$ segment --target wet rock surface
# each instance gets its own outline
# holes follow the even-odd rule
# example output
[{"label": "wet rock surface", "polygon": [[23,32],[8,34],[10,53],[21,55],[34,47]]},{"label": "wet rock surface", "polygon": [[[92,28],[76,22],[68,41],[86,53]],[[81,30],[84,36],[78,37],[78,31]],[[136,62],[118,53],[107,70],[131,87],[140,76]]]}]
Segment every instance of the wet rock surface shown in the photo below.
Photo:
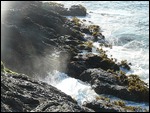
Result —
[{"label": "wet rock surface", "polygon": [[22,74],[18,74],[6,73],[1,72],[1,112],[27,112],[31,111],[38,112],[38,111],[43,112],[76,112],[91,112],[92,110],[85,107],[80,107],[75,100],[74,100],[69,96],[60,91],[54,87],[45,83],[38,81],[34,80],[30,78],[26,75]]},{"label": "wet rock surface", "polygon": [[115,71],[119,71],[120,70],[118,65],[114,62],[108,59],[104,59],[104,58],[98,55],[95,55],[91,53],[87,53],[89,54],[78,55],[73,57],[73,61],[68,64],[69,71],[68,72],[69,75],[74,76],[78,78],[78,77],[81,73],[87,69],[92,68],[100,68],[104,70],[111,69]]},{"label": "wet rock surface", "polygon": [[95,102],[88,102],[84,105],[87,107],[92,109],[96,112],[125,112],[127,111],[119,106],[114,105],[111,103],[103,101],[97,101]]},{"label": "wet rock surface", "polygon": [[74,5],[70,7],[69,10],[70,16],[86,16],[86,8],[81,5]]},{"label": "wet rock surface", "polygon": [[[133,101],[142,102],[142,101],[145,102],[149,102],[149,92],[148,88],[145,88],[147,87],[143,85],[143,89],[144,88],[146,89],[144,90],[146,93],[143,92],[139,90],[140,91],[130,91],[129,88],[129,82],[127,82],[131,79],[126,78],[126,81],[122,81],[120,78],[118,80],[118,75],[110,73],[99,68],[100,69],[89,69],[85,71],[81,74],[80,74],[79,78],[84,81],[90,83],[93,88],[94,89],[96,93],[101,94],[107,94],[112,95],[118,97],[122,99]],[[125,78],[123,79],[125,80]]]},{"label": "wet rock surface", "polygon": [[110,100],[95,100],[97,101],[87,102],[83,105],[91,109],[92,109],[96,112],[134,112],[132,111],[137,112],[147,112],[147,110],[139,107],[130,106],[126,106],[124,102],[119,100],[118,101],[110,102]]}]

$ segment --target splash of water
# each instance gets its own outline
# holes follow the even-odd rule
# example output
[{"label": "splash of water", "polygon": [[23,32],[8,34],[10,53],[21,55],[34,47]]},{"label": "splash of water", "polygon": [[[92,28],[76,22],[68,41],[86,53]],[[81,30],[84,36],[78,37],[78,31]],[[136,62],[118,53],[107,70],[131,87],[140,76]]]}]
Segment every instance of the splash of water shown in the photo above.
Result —
[{"label": "splash of water", "polygon": [[51,73],[52,72],[49,72],[47,77],[46,78],[41,81],[43,81],[53,86],[54,86],[63,92],[64,92],[68,95],[69,95],[76,100],[77,100],[78,104],[81,105],[85,102],[89,101],[90,102],[96,99],[94,98],[97,96],[99,96],[95,93],[94,89],[93,91],[90,85],[79,80],[74,78],[68,77],[67,74],[63,73],[58,72],[60,71],[55,70]]}]

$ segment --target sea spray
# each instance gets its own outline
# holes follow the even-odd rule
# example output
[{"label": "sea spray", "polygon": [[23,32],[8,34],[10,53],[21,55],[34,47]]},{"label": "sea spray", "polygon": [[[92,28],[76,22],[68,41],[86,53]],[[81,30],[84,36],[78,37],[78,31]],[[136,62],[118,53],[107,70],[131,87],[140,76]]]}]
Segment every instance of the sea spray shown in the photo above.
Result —
[{"label": "sea spray", "polygon": [[91,102],[96,99],[94,98],[97,96],[98,96],[95,92],[91,87],[90,85],[79,80],[74,78],[72,78],[68,76],[67,75],[67,74],[59,72],[60,71],[54,70],[53,72],[49,72],[47,77],[46,78],[41,81],[43,81],[57,88],[63,92],[64,92],[69,95],[76,100],[77,100],[78,104],[81,105],[85,102],[87,101]]}]

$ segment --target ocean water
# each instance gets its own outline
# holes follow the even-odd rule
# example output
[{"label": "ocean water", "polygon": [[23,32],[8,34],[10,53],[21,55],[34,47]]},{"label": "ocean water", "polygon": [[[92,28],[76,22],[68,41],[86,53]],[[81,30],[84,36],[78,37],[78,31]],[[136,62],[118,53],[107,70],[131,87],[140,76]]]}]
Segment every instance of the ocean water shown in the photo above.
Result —
[{"label": "ocean water", "polygon": [[79,17],[81,20],[84,19],[100,26],[101,28],[102,33],[105,37],[113,46],[112,50],[107,48],[106,47],[108,56],[112,55],[112,57],[117,59],[118,62],[122,60],[126,60],[132,64],[131,69],[131,71],[127,72],[127,76],[129,74],[135,74],[139,75],[142,80],[149,84],[149,1],[56,1],[59,3],[63,3],[65,7],[69,8],[71,5],[75,5],[80,4],[86,7],[88,13],[86,17]]}]

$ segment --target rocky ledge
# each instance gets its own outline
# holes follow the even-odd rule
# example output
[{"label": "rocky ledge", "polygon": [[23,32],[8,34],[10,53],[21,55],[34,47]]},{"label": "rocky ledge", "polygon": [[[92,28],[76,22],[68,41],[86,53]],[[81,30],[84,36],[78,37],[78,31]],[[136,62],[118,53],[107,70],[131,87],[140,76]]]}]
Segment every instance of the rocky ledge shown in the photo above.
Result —
[{"label": "rocky ledge", "polygon": [[80,5],[72,5],[69,9],[64,7],[64,5],[59,3],[51,2],[45,2],[47,3],[43,3],[42,6],[43,8],[47,10],[51,10],[56,12],[64,16],[86,16],[87,12],[85,7],[79,4]]},{"label": "rocky ledge", "polygon": [[3,64],[1,62],[1,112],[46,112],[91,112],[94,110],[89,109],[86,107],[82,107],[78,105],[76,101],[71,98],[71,97],[65,94],[54,87],[43,82],[37,81],[24,74],[20,74],[9,70],[10,69],[5,68]]},{"label": "rocky ledge", "polygon": [[127,100],[141,102],[149,102],[149,90],[146,86],[146,84],[142,81],[141,81],[137,75],[131,75],[127,76],[122,73],[118,73],[118,74],[102,70],[103,69],[89,69],[80,74],[79,78],[82,80],[87,82],[91,84],[96,93],[101,94],[106,94],[113,95],[120,98]]},{"label": "rocky ledge", "polygon": [[[63,8],[63,6],[56,4],[52,6],[48,4],[51,9],[48,9],[45,3],[39,2],[27,2],[29,1],[20,2],[16,2],[7,10],[5,18],[1,23],[2,29],[2,34],[1,59],[9,69],[5,68],[1,63],[1,111],[25,111],[79,111],[77,112],[86,111],[112,111],[116,112],[127,111],[145,111],[141,108],[128,106],[127,107],[123,101],[110,102],[109,99],[97,97],[95,102],[86,102],[83,107],[77,105],[77,102],[70,97],[53,87],[47,84],[33,79],[39,76],[44,78],[49,71],[57,70],[68,74],[68,76],[81,80],[90,84],[97,94],[105,94],[112,95],[121,99],[137,102],[145,102],[149,103],[149,89],[146,83],[141,80],[137,75],[132,75],[126,76],[126,74],[120,70],[120,67],[130,70],[130,64],[126,61],[116,62],[116,59],[108,58],[102,47],[112,47],[105,39],[101,32],[100,26],[94,25],[91,22],[90,26],[83,23],[87,20],[81,20],[76,17],[72,17],[72,19],[68,19],[61,14],[61,12],[55,10],[56,5]],[[69,9],[73,11],[78,7],[82,9],[82,6],[73,6]],[[96,48],[93,43],[97,41],[100,43],[100,47]],[[97,54],[93,54],[93,49],[97,50]],[[23,74],[17,74],[19,73],[25,73]]]}]

